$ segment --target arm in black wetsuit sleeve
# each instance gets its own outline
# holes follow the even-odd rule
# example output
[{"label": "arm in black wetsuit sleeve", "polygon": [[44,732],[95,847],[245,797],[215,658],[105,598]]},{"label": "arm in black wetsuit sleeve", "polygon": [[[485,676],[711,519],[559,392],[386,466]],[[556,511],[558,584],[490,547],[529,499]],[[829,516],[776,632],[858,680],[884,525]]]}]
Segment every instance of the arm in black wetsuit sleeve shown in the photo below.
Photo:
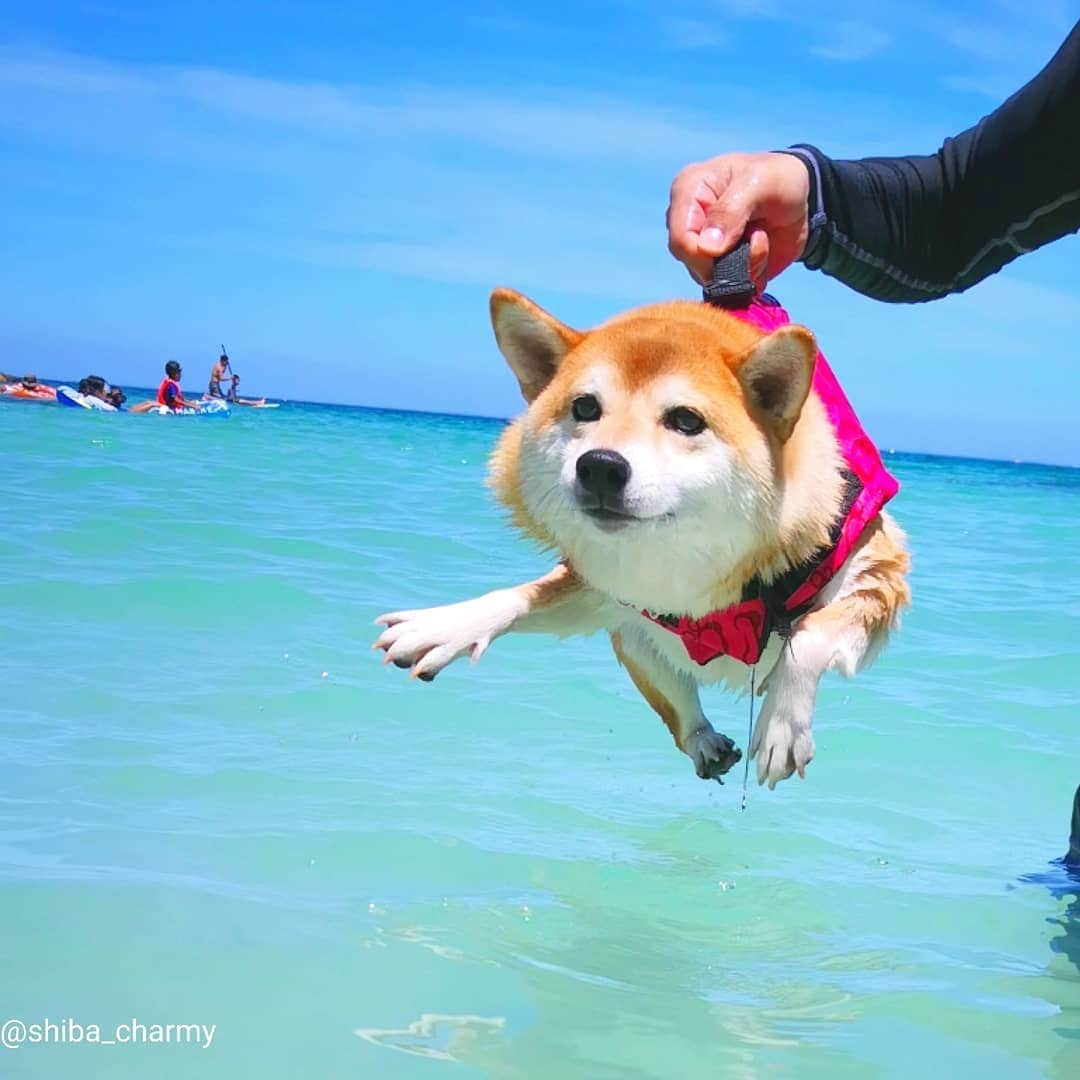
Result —
[{"label": "arm in black wetsuit sleeve", "polygon": [[797,146],[786,152],[802,157],[810,174],[810,235],[801,261],[872,297],[895,302],[927,301],[967,289],[1022,254],[1080,228],[1080,22],[1041,73],[976,126],[945,142],[936,155],[844,161],[831,160],[813,146]]}]

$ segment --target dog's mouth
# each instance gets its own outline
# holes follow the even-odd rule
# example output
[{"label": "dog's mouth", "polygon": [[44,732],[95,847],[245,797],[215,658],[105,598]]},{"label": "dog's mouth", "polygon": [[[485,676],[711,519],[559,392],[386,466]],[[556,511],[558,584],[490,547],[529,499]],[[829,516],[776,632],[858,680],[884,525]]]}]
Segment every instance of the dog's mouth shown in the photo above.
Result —
[{"label": "dog's mouth", "polygon": [[632,513],[627,510],[601,503],[579,503],[579,507],[588,519],[605,531],[614,531],[634,525],[653,523],[670,518],[672,515],[666,514],[650,517],[645,517]]},{"label": "dog's mouth", "polygon": [[590,507],[583,505],[582,510],[588,518],[596,523],[606,527],[622,527],[636,522],[640,520],[634,515],[605,506],[599,505]]}]

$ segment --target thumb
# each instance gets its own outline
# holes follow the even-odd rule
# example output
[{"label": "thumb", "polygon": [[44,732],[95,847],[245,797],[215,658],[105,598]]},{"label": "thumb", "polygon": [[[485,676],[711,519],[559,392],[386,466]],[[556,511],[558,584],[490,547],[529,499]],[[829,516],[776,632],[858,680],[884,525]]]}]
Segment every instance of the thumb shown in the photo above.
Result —
[{"label": "thumb", "polygon": [[706,219],[699,236],[698,246],[700,253],[714,258],[723,255],[736,246],[743,236],[750,218],[749,200],[742,191],[729,189],[724,191],[706,213]]}]

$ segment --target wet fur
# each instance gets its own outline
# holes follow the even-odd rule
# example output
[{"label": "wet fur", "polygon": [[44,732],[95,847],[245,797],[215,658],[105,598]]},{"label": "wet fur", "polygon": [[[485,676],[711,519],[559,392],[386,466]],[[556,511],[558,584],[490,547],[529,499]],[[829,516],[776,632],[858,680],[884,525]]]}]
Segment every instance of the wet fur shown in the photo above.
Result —
[{"label": "wet fur", "polygon": [[[768,335],[715,308],[680,302],[635,309],[586,334],[569,328],[517,293],[498,289],[492,298],[492,317],[499,345],[518,378],[529,409],[504,432],[491,460],[491,484],[520,530],[562,559],[545,578],[454,605],[381,616],[385,628],[374,646],[418,678],[429,679],[459,655],[477,660],[493,639],[509,630],[565,635],[608,630],[621,664],[703,778],[720,778],[741,756],[730,739],[714,730],[700,709],[698,683],[720,682],[744,690],[749,669],[725,657],[700,667],[688,658],[679,639],[640,615],[642,609],[699,617],[737,602],[747,581],[758,574],[767,580],[806,560],[825,543],[842,498],[841,456],[822,404],[809,387],[816,344],[804,327],[788,327]],[[805,768],[813,756],[812,716],[819,678],[831,668],[851,677],[877,655],[909,600],[904,534],[884,512],[869,524],[847,561],[795,628],[787,649],[774,637],[757,667],[764,700],[749,750],[757,759],[759,780],[771,785]],[[637,520],[610,534],[583,514],[574,497],[573,468],[579,454],[593,448],[618,449],[633,465],[626,501]],[[708,423],[704,437],[672,433],[658,419],[674,405],[692,405]],[[603,416],[593,424],[574,422],[570,405],[584,392],[604,402]]]}]

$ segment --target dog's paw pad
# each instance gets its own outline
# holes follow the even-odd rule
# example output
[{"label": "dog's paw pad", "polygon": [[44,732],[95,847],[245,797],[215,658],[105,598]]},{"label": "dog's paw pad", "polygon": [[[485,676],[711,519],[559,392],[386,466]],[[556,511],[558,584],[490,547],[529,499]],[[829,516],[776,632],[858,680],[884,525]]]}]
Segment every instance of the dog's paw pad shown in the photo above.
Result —
[{"label": "dog's paw pad", "polygon": [[703,779],[715,779],[721,782],[721,777],[725,774],[742,758],[742,754],[730,738],[714,730],[710,726],[693,732],[686,741],[685,751],[692,759],[697,775]]}]

